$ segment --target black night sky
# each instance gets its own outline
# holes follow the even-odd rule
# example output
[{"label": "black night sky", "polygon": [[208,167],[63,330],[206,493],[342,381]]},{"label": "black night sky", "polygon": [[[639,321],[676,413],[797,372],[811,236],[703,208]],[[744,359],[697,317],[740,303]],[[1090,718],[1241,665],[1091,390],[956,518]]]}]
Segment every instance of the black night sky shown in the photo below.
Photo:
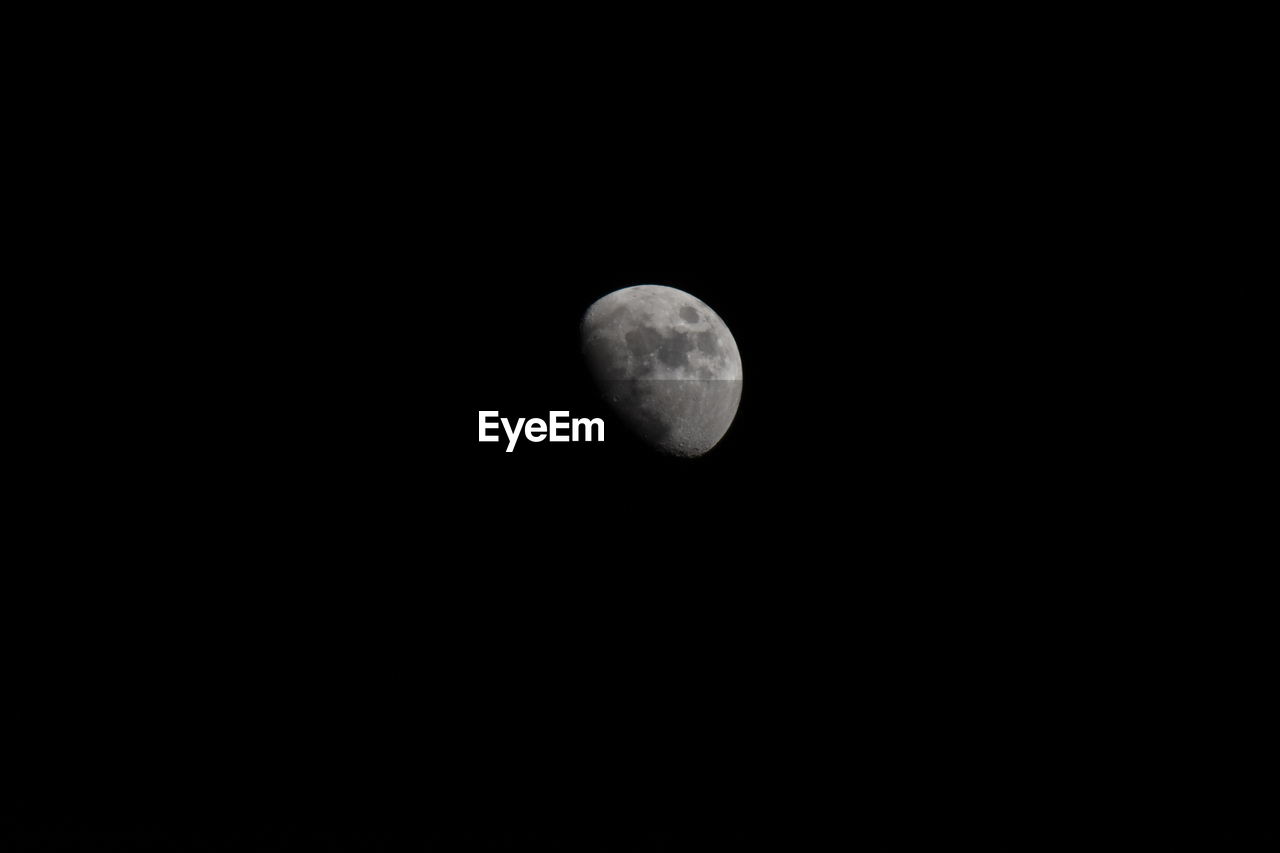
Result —
[{"label": "black night sky", "polygon": [[[962,62],[924,62],[858,43],[768,49],[715,30],[694,50],[741,40],[753,56],[674,69],[669,98],[644,98],[666,56],[626,53],[616,33],[595,46],[631,67],[626,82],[577,65],[547,89],[470,56],[441,66],[434,46],[382,51],[372,85],[350,88],[346,70],[295,99],[305,63],[276,91],[252,75],[214,133],[203,106],[186,126],[165,107],[161,150],[119,152],[155,185],[96,197],[104,234],[73,245],[12,321],[35,340],[14,363],[20,381],[48,370],[27,413],[40,438],[14,447],[40,470],[10,520],[32,547],[10,549],[4,696],[17,712],[0,765],[14,792],[0,799],[0,850],[349,850],[776,851],[1037,850],[1079,838],[1078,850],[1149,839],[1101,829],[1134,807],[1103,789],[1122,775],[1108,738],[1152,731],[1161,716],[1137,712],[1147,676],[1172,662],[1208,673],[1227,716],[1206,756],[1254,755],[1263,709],[1256,666],[1143,620],[1173,618],[1236,649],[1265,649],[1268,620],[1238,610],[1257,590],[1203,580],[1232,540],[1155,561],[1152,542],[1183,542],[1189,528],[1149,514],[1145,488],[1172,494],[1186,481],[1142,412],[1167,350],[1136,344],[1167,293],[1130,293],[1142,270],[1090,255],[1100,240],[1092,219],[1069,206],[1063,159],[1038,153],[1020,118],[1031,93],[988,110],[974,100],[993,83],[956,84]],[[596,298],[636,283],[675,286],[711,305],[735,336],[744,366],[742,404],[724,440],[700,459],[665,458],[630,436],[598,399],[579,348],[578,320]],[[607,420],[604,443],[478,443],[477,411],[524,419],[559,410]],[[1265,835],[1244,823],[1270,800],[1220,759],[1221,801],[1155,822],[1248,842]],[[1161,605],[1169,589],[1202,602],[1192,609]],[[204,103],[187,84],[167,104]],[[573,107],[548,104],[574,82]]]}]

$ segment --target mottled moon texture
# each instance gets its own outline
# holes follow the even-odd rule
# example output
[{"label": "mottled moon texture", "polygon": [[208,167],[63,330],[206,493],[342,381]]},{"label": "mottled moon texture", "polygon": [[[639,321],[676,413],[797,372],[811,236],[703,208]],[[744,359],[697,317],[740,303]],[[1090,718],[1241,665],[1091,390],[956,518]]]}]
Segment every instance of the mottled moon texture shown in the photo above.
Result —
[{"label": "mottled moon texture", "polygon": [[639,285],[611,292],[591,305],[580,322],[583,350],[589,369],[604,397],[622,421],[647,444],[669,455],[694,458],[707,452],[722,439],[734,419],[742,393],[742,366],[737,344],[723,320],[702,301],[678,289],[656,285]]}]

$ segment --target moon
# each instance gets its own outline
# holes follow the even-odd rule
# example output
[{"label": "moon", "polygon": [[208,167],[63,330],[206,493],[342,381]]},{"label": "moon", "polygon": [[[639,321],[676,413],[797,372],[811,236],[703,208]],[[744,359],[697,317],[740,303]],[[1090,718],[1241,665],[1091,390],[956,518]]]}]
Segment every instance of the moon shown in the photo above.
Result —
[{"label": "moon", "polygon": [[600,298],[587,309],[580,326],[583,351],[589,370],[606,401],[625,424],[646,443],[665,454],[682,457],[698,457],[712,449],[725,435],[736,415],[742,392],[742,364],[736,341],[723,320],[705,303],[688,293],[672,287],[646,284],[620,289]]}]

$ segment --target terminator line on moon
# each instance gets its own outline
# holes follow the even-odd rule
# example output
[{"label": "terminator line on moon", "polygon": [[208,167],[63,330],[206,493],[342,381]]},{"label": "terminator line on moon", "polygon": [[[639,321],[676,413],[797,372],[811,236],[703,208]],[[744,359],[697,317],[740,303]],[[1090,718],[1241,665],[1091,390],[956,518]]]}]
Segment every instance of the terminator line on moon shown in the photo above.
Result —
[{"label": "terminator line on moon", "polygon": [[591,305],[580,323],[583,352],[592,375],[609,405],[624,423],[647,444],[669,455],[695,457],[706,453],[722,439],[734,419],[742,394],[742,366],[737,344],[723,320],[703,302],[682,290],[658,285],[639,285],[611,292]]}]

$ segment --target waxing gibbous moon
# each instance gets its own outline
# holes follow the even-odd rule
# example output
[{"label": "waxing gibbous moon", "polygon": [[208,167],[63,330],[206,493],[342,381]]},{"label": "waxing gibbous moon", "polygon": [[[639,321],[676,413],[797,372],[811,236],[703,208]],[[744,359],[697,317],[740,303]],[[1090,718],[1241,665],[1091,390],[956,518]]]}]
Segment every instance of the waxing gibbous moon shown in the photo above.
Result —
[{"label": "waxing gibbous moon", "polygon": [[658,285],[638,285],[609,293],[592,304],[580,322],[583,351],[590,371],[607,402],[623,422],[647,444],[665,453],[686,458],[705,454],[722,439],[735,417],[742,391],[742,363],[735,339],[722,319],[704,303],[685,291]]}]

